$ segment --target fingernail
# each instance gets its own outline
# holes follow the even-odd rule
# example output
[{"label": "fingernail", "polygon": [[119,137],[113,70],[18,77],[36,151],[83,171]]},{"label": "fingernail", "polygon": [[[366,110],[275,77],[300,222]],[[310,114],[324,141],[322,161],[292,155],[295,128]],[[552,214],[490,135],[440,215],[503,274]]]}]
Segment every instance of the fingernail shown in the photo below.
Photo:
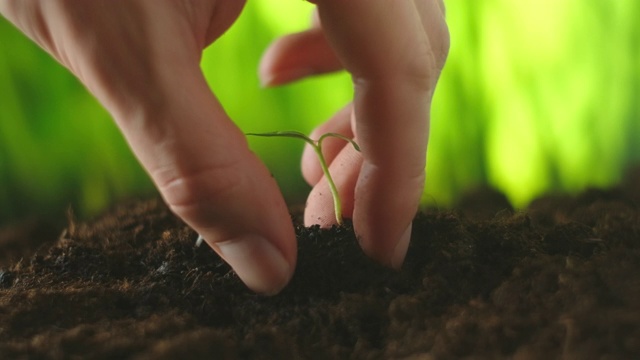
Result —
[{"label": "fingernail", "polygon": [[318,72],[312,68],[294,68],[292,69],[283,70],[276,73],[270,73],[266,75],[260,77],[260,82],[262,87],[269,87],[279,85],[303,78],[309,76],[316,74]]},{"label": "fingernail", "polygon": [[392,257],[390,262],[393,269],[400,270],[403,264],[409,245],[411,239],[412,227],[411,223],[404,232],[400,238],[393,251]]},{"label": "fingernail", "polygon": [[262,237],[255,235],[249,235],[214,244],[221,257],[234,269],[237,274],[246,285],[255,292],[267,295],[274,295],[281,291],[291,278],[291,268],[288,262],[279,250],[271,243]]}]

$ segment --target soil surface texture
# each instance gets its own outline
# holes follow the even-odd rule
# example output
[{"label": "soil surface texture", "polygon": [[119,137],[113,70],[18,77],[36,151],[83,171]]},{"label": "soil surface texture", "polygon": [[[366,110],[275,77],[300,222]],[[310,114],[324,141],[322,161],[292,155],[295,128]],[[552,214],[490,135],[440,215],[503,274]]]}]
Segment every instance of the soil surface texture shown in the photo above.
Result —
[{"label": "soil surface texture", "polygon": [[208,246],[194,247],[196,234],[157,200],[126,203],[87,223],[70,220],[67,228],[54,233],[32,222],[0,230],[0,359],[55,359],[78,358],[107,359],[459,359],[625,359],[640,358],[640,197],[640,177],[633,180],[610,190],[589,190],[577,196],[546,196],[535,201],[526,209],[515,212],[501,194],[485,189],[464,196],[456,210],[427,209],[416,215],[411,245],[402,271],[389,270],[371,261],[361,252],[351,225],[329,229],[296,227],[299,249],[298,268],[289,286],[277,296],[267,297],[251,293],[232,271]]}]

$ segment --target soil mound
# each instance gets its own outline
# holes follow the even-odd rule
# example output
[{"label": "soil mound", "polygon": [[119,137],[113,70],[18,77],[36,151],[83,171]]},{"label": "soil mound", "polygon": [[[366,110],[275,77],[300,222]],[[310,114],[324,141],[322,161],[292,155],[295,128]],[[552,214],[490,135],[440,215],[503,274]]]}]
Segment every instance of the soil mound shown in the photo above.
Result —
[{"label": "soil mound", "polygon": [[535,201],[524,211],[514,211],[501,195],[485,188],[466,196],[456,211],[425,210],[415,217],[413,239],[402,271],[396,272],[377,265],[362,254],[350,225],[328,229],[296,227],[299,249],[298,268],[289,286],[279,296],[263,297],[248,291],[233,272],[208,246],[194,247],[196,234],[170,213],[158,199],[124,204],[88,223],[70,222],[66,229],[52,237],[33,224],[0,231],[0,358],[176,359],[180,356],[191,358],[333,359],[337,358],[396,359],[437,359],[640,358],[640,188],[629,185],[609,190],[590,190],[576,197],[548,196]]}]

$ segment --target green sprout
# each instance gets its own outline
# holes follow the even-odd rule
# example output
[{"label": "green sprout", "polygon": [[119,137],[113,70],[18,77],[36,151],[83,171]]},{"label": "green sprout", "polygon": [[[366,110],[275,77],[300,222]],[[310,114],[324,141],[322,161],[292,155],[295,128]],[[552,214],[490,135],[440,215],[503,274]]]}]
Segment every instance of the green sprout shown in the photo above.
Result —
[{"label": "green sprout", "polygon": [[315,152],[319,160],[321,168],[327,180],[333,199],[336,218],[338,224],[341,225],[343,223],[342,218],[342,206],[338,191],[331,175],[322,151],[322,144],[323,140],[329,137],[332,137],[344,140],[351,144],[356,151],[360,151],[359,145],[353,140],[343,135],[336,133],[326,133],[319,137],[318,140],[314,140],[302,133],[297,131],[275,131],[277,132],[259,133],[247,133],[248,136],[273,137],[285,137],[301,139],[310,145]]}]

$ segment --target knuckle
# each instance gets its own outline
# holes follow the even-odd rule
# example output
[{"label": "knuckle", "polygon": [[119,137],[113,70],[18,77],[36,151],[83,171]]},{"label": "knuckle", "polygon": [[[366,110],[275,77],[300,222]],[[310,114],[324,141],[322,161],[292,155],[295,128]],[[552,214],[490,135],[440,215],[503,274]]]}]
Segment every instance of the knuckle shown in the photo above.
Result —
[{"label": "knuckle", "polygon": [[426,91],[432,91],[440,73],[440,63],[444,64],[444,60],[439,59],[440,51],[434,51],[434,50],[429,43],[418,46],[413,55],[409,57],[404,66],[402,76],[406,79],[407,83],[414,86],[419,90]]},{"label": "knuckle", "polygon": [[425,38],[425,42],[417,46],[400,51],[403,55],[394,57],[387,57],[383,63],[376,63],[366,64],[362,66],[356,71],[351,71],[353,76],[354,83],[361,86],[368,86],[374,84],[391,84],[407,86],[420,93],[433,91],[446,57],[446,53],[441,54],[441,51],[435,51]]},{"label": "knuckle", "polygon": [[183,171],[174,169],[167,169],[156,171],[153,176],[156,181],[159,190],[172,211],[181,216],[187,216],[198,213],[200,209],[209,208],[216,204],[226,204],[239,195],[244,183],[242,174],[237,163],[231,163],[220,166],[208,167],[200,169]]}]

